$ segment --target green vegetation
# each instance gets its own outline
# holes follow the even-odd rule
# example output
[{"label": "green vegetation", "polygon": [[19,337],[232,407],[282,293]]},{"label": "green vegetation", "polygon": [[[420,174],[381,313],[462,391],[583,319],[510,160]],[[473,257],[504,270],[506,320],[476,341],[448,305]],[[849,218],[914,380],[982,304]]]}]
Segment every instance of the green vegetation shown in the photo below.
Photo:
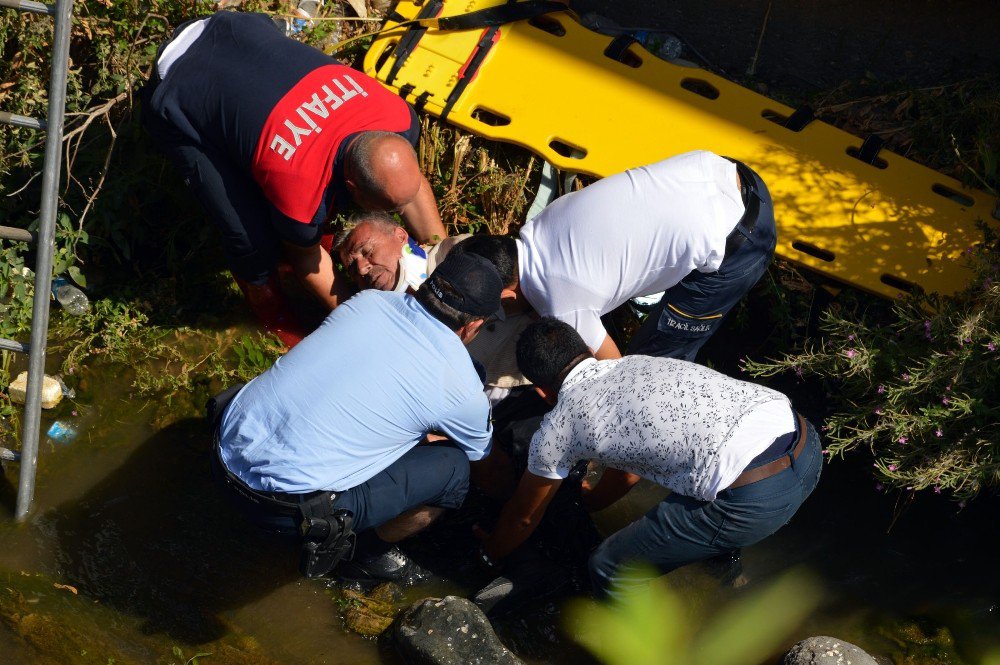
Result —
[{"label": "green vegetation", "polygon": [[788,353],[778,360],[744,363],[752,376],[770,376],[784,371],[821,376],[837,399],[834,415],[826,420],[825,435],[830,455],[840,455],[859,446],[873,450],[876,471],[882,482],[907,490],[930,489],[966,500],[983,489],[1000,485],[1000,337],[1000,242],[988,232],[983,246],[972,255],[977,279],[967,290],[951,298],[919,295],[894,303],[891,308],[864,298],[849,297],[825,312],[821,323],[822,339],[806,341],[805,349]]},{"label": "green vegetation", "polygon": [[688,608],[676,592],[670,589],[661,578],[647,585],[636,585],[623,600],[608,604],[577,600],[567,608],[568,633],[607,665],[631,665],[638,663],[701,665],[734,665],[763,662],[819,603],[820,590],[811,578],[799,572],[791,572],[775,582],[715,611],[711,620],[691,616]]}]

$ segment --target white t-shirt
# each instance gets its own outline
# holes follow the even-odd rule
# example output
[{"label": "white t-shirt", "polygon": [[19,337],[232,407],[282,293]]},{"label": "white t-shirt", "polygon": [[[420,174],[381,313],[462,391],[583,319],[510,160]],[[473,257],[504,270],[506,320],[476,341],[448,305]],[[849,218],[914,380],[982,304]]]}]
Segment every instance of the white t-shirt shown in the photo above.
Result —
[{"label": "white t-shirt", "polygon": [[719,491],[729,486],[755,457],[768,448],[776,438],[795,430],[794,414],[787,398],[779,392],[755,384],[737,380],[700,365],[676,359],[641,356],[632,356],[608,361],[585,360],[571,371],[559,392],[557,405],[548,413],[531,441],[527,467],[532,474],[548,478],[565,478],[574,465],[581,460],[595,460],[613,468],[639,475],[678,493],[706,501],[714,500]]},{"label": "white t-shirt", "polygon": [[518,243],[520,287],[529,303],[542,315],[556,317],[575,327],[589,347],[596,350],[607,335],[599,318],[633,297],[660,292],[672,287],[693,271],[716,272],[724,256],[727,235],[735,228],[744,212],[734,163],[707,151],[694,151],[605,178],[580,191],[560,197],[521,229]]}]

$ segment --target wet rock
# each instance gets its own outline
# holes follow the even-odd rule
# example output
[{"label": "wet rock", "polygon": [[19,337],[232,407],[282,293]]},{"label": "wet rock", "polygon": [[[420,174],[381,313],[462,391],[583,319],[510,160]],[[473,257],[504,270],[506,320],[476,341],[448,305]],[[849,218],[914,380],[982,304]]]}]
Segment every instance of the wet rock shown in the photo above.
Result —
[{"label": "wet rock", "polygon": [[801,641],[794,645],[786,654],[781,665],[878,665],[878,661],[862,649],[845,641],[836,638],[825,636],[814,636]]},{"label": "wet rock", "polygon": [[395,629],[395,639],[398,651],[408,665],[519,665],[523,662],[511,653],[499,640],[483,612],[467,599],[448,596],[442,599],[429,598],[416,602],[400,616]]}]

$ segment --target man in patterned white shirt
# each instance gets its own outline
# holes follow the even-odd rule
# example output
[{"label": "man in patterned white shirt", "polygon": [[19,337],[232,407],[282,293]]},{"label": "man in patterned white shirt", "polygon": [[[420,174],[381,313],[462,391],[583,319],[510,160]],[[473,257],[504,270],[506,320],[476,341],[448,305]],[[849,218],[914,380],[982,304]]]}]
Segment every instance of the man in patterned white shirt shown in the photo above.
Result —
[{"label": "man in patterned white shirt", "polygon": [[601,510],[623,496],[642,476],[672,490],[671,494],[641,518],[606,540],[590,557],[589,569],[596,596],[620,593],[628,582],[635,582],[633,562],[651,564],[661,573],[756,543],[785,525],[817,484],[822,464],[820,441],[814,427],[794,411],[784,394],[682,360],[641,356],[598,362],[577,332],[567,324],[549,317],[529,326],[518,341],[518,365],[552,408],[531,441],[527,469],[492,534],[479,533],[484,540],[482,562],[491,566],[518,547],[532,533],[562,481],[579,460],[594,460],[608,467],[597,484],[581,486],[583,502],[591,512]]}]

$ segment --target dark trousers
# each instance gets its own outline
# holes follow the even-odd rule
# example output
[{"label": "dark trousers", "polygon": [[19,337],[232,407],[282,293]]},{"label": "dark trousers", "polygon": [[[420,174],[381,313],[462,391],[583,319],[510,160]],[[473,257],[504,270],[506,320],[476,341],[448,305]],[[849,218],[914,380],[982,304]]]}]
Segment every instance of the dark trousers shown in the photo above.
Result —
[{"label": "dark trousers", "polygon": [[790,467],[772,476],[750,484],[720,492],[713,502],[703,501],[673,493],[638,520],[607,539],[591,555],[588,568],[596,596],[618,596],[632,587],[650,581],[649,565],[656,575],[664,574],[684,565],[730,552],[753,544],[770,535],[786,524],[817,485],[822,467],[822,452],[818,435],[812,424],[807,424],[807,438],[803,451]]},{"label": "dark trousers", "polygon": [[[445,508],[459,508],[462,504],[469,488],[469,462],[465,453],[450,445],[417,445],[388,467],[366,481],[348,490],[336,493],[333,501],[325,500],[332,492],[314,492],[303,494],[289,494],[246,491],[230,491],[242,512],[257,526],[269,531],[286,535],[296,535],[303,515],[296,507],[304,502],[310,502],[312,516],[330,518],[336,510],[348,510],[353,516],[353,530],[358,533],[381,525],[407,511],[424,505]],[[215,459],[216,474],[223,480],[227,474],[216,454]]]},{"label": "dark trousers", "polygon": [[755,172],[745,169],[753,178],[755,191],[748,195],[760,199],[756,223],[751,233],[747,227],[750,220],[743,218],[734,231],[745,236],[743,243],[723,260],[718,271],[710,273],[694,271],[665,293],[661,300],[633,336],[627,353],[675,358],[692,361],[704,344],[719,327],[731,309],[756,283],[765,272],[772,258],[776,244],[776,231],[772,200],[765,184]]}]

